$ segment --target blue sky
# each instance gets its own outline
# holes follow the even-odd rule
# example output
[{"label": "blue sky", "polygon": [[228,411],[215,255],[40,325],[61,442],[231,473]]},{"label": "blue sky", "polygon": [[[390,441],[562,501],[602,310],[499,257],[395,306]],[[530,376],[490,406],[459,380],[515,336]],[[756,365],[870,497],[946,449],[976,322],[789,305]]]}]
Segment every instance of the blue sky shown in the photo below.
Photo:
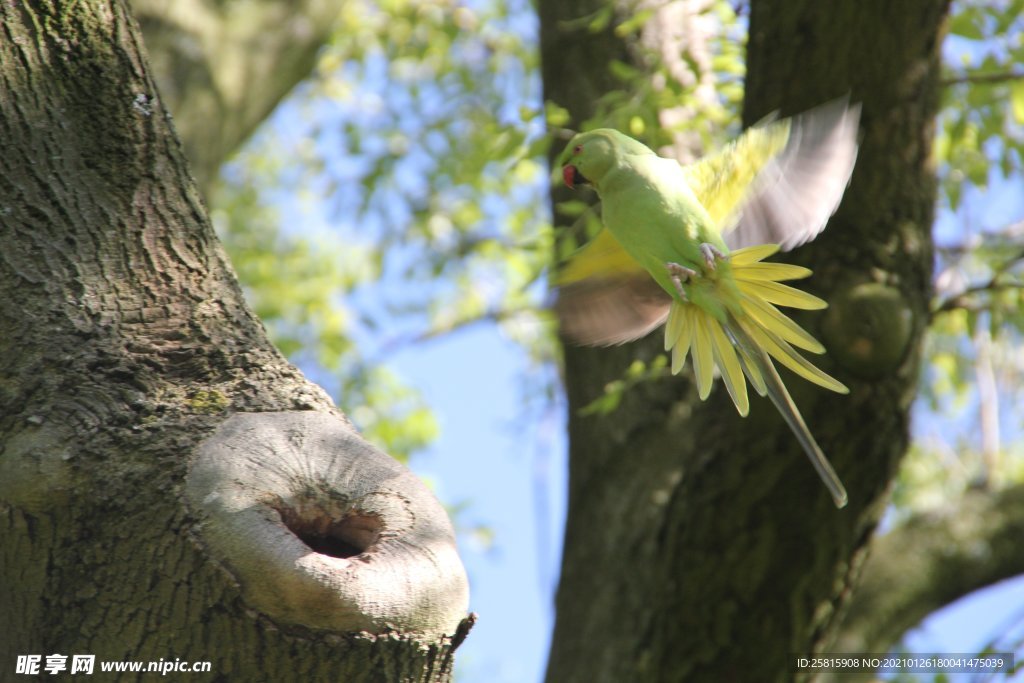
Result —
[{"label": "blue sky", "polygon": [[495,534],[492,548],[485,548],[464,537],[459,546],[471,580],[471,609],[480,615],[479,622],[459,653],[458,669],[461,682],[522,683],[541,680],[553,614],[552,605],[554,582],[557,575],[565,501],[565,443],[559,423],[542,435],[522,432],[513,419],[521,410],[517,379],[524,363],[519,347],[503,338],[495,326],[484,326],[403,352],[392,360],[402,376],[420,389],[440,417],[441,436],[428,452],[413,458],[412,469],[435,483],[440,498],[448,503],[467,503],[461,521],[489,526]]}]

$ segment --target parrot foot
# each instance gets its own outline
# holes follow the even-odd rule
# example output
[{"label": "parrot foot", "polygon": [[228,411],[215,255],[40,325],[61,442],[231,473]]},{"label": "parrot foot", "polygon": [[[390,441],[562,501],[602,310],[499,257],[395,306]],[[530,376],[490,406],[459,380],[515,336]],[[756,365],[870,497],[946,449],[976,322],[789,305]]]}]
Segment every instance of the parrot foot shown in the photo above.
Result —
[{"label": "parrot foot", "polygon": [[697,276],[698,272],[674,262],[667,262],[665,265],[670,277],[683,301],[688,299],[682,286],[683,282]]},{"label": "parrot foot", "polygon": [[714,271],[716,268],[716,260],[726,258],[726,256],[723,252],[713,245],[709,243],[701,243],[699,248],[706,264],[710,271]]}]

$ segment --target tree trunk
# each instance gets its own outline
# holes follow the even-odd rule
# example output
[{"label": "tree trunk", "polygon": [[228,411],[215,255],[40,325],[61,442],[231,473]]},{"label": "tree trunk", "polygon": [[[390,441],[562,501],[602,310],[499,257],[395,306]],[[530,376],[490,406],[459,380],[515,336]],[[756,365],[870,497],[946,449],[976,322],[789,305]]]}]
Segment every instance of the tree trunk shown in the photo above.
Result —
[{"label": "tree trunk", "polygon": [[[249,308],[214,235],[142,55],[137,28],[120,0],[68,4],[40,0],[0,5],[0,349],[0,663],[9,678],[18,655],[94,654],[97,661],[209,661],[216,680],[449,681],[452,651],[465,632],[466,583],[446,514],[430,493],[400,465],[363,442],[321,389],[309,382],[275,350]],[[126,673],[116,680],[140,680],[144,674]]]},{"label": "tree trunk", "polygon": [[[940,42],[948,0],[918,3],[752,0],[744,120],[749,124],[776,109],[789,115],[847,93],[863,105],[861,154],[842,208],[818,241],[783,258],[815,269],[805,288],[831,302],[829,311],[798,319],[830,349],[820,366],[852,388],[849,397],[829,394],[789,376],[793,397],[850,491],[850,506],[837,511],[788,429],[767,401],[754,401],[748,419],[738,418],[725,392],[718,388],[706,403],[699,402],[689,376],[641,383],[609,417],[579,414],[636,357],[650,361],[661,349],[660,334],[619,349],[565,349],[565,374],[569,399],[570,489],[564,556],[548,682],[792,680],[795,657],[829,647],[908,440],[908,425],[931,289],[931,225],[936,186],[929,158],[936,109]],[[544,95],[569,110],[577,123],[593,115],[596,98],[617,85],[606,70],[609,59],[630,53],[613,26],[596,35],[574,20],[598,10],[605,2],[541,3]]]}]

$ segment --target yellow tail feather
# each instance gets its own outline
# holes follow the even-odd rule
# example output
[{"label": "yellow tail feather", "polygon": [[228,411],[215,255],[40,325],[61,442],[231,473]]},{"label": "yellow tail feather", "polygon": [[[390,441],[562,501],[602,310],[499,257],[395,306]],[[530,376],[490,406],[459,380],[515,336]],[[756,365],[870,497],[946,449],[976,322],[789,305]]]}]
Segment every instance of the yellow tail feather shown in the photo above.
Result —
[{"label": "yellow tail feather", "polygon": [[783,306],[805,310],[819,310],[827,307],[827,303],[818,297],[792,287],[772,281],[751,281],[742,281],[740,288],[751,295],[773,304]]},{"label": "yellow tail feather", "polygon": [[701,309],[693,307],[692,314],[694,332],[692,342],[694,364],[699,396],[703,401],[709,395],[712,383],[714,363],[713,343],[711,333],[711,326],[720,324],[716,320]]},{"label": "yellow tail feather", "polygon": [[721,374],[730,395],[740,415],[745,417],[749,411],[749,405],[746,384],[741,366],[732,342],[728,339],[720,324],[710,325],[713,348],[713,353],[716,364],[721,370]]},{"label": "yellow tail feather", "polygon": [[760,261],[778,252],[780,247],[775,244],[763,244],[732,250],[730,253],[730,261],[733,266],[746,266]]},{"label": "yellow tail feather", "polygon": [[824,347],[813,337],[802,328],[772,305],[745,292],[741,304],[744,312],[756,321],[764,328],[787,342],[812,353],[819,354],[824,353]]},{"label": "yellow tail feather", "polygon": [[811,274],[808,269],[787,264],[761,263],[763,259],[779,250],[775,245],[759,245],[734,251],[730,256],[731,269],[741,295],[740,309],[729,319],[743,331],[732,330],[706,310],[690,302],[673,301],[665,329],[665,348],[672,353],[671,369],[674,375],[682,369],[688,354],[692,351],[699,396],[704,399],[709,395],[713,379],[713,369],[717,368],[739,413],[745,416],[749,409],[747,380],[759,395],[765,396],[766,388],[762,369],[753,349],[745,349],[736,337],[742,334],[795,373],[820,386],[839,393],[848,393],[847,387],[809,362],[794,346],[813,353],[824,353],[824,346],[778,309],[777,305],[811,310],[824,308],[827,304],[819,298],[778,282],[782,280],[799,278]]},{"label": "yellow tail feather", "polygon": [[811,274],[812,270],[791,264],[758,262],[735,269],[736,279],[740,281],[780,281],[806,278]]}]

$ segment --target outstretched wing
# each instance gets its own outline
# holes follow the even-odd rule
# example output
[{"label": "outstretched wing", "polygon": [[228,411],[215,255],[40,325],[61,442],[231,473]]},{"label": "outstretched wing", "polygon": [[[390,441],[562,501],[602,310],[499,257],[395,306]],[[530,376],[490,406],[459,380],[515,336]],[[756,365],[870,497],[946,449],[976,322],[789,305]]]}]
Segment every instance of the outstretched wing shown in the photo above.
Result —
[{"label": "outstretched wing", "polygon": [[716,223],[722,227],[726,242],[732,249],[761,244],[777,244],[787,250],[811,240],[823,230],[828,219],[836,210],[848,183],[857,155],[857,135],[860,111],[859,105],[850,106],[845,97],[788,119],[763,123],[751,128],[722,151],[684,168],[687,181]]},{"label": "outstretched wing", "polygon": [[602,229],[592,240],[573,254],[568,261],[556,274],[554,282],[559,291],[554,308],[564,336],[579,344],[604,346],[621,344],[644,336],[661,325],[667,317],[671,298],[623,248],[607,229]]}]

